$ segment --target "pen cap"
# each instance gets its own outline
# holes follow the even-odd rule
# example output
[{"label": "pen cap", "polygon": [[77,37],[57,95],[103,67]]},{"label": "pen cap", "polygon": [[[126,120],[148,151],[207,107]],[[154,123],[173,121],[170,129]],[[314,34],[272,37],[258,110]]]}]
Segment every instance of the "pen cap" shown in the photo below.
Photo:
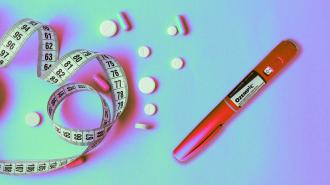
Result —
[{"label": "pen cap", "polygon": [[288,65],[297,54],[298,52],[298,48],[295,42],[291,40],[284,40],[275,47],[255,68],[255,72],[256,70],[263,78],[266,82],[267,82],[272,79],[283,69]]}]

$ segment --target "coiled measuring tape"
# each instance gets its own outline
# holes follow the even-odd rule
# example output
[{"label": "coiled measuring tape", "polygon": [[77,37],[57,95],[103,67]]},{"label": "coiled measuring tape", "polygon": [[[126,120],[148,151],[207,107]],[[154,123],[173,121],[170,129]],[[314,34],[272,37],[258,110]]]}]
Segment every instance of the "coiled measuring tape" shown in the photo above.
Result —
[{"label": "coiled measuring tape", "polygon": [[[39,37],[39,49],[37,73],[38,77],[52,84],[61,85],[51,96],[48,101],[47,110],[49,116],[52,121],[52,124],[57,134],[66,141],[75,145],[88,146],[82,154],[65,158],[46,160],[33,161],[19,160],[0,160],[0,173],[12,175],[33,174],[43,173],[55,170],[61,168],[83,156],[97,146],[104,138],[111,128],[116,119],[121,115],[127,103],[128,93],[127,79],[125,75],[124,71],[117,61],[112,56],[82,49],[75,50],[68,53],[59,59],[58,39],[55,31],[49,26],[31,19],[23,19],[15,24],[0,40],[0,67],[5,67],[12,61],[16,54],[22,47],[27,39],[35,32],[38,31]],[[103,110],[102,122],[98,128],[81,130],[79,129],[66,128],[56,123],[53,119],[55,111],[59,104],[66,98],[71,95],[81,91],[91,91],[97,93],[101,99]],[[104,98],[91,87],[85,84],[77,83],[71,83],[63,85],[69,77],[85,64],[93,59],[97,59],[106,73],[107,80],[111,86],[112,107],[110,108]]]}]

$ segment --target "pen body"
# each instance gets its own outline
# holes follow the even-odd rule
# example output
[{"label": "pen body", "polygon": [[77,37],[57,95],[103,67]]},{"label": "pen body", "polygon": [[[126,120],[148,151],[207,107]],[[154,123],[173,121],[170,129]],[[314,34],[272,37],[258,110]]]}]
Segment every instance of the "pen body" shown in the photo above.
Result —
[{"label": "pen body", "polygon": [[185,161],[192,157],[196,153],[205,145],[226,122],[247,103],[272,79],[293,59],[297,52],[297,46],[290,40],[283,41],[278,45],[255,67],[233,90],[220,102],[178,146],[173,153],[175,158],[180,161]]}]

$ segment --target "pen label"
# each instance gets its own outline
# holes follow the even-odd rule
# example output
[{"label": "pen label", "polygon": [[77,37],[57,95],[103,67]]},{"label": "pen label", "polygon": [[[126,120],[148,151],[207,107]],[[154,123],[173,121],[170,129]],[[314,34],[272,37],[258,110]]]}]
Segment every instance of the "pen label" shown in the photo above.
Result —
[{"label": "pen label", "polygon": [[265,86],[265,82],[263,79],[256,71],[253,71],[243,79],[240,84],[239,84],[235,87],[233,91],[230,92],[228,96],[233,103],[238,107],[241,107],[259,91],[264,84]]}]

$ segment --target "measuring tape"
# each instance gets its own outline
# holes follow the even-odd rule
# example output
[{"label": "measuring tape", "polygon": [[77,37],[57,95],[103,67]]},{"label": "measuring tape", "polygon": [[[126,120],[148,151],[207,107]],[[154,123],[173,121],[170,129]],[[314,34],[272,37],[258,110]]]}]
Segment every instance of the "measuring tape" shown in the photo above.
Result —
[{"label": "measuring tape", "polygon": [[[15,24],[3,37],[0,41],[0,67],[4,67],[11,63],[17,52],[21,49],[25,42],[34,32],[38,31],[39,37],[39,49],[37,73],[38,77],[52,84],[61,86],[53,93],[49,99],[47,107],[47,111],[56,132],[60,137],[66,141],[75,145],[88,146],[82,154],[65,158],[46,160],[33,161],[19,160],[0,160],[0,174],[12,175],[35,174],[49,172],[64,167],[68,164],[78,159],[96,147],[104,138],[111,128],[116,119],[121,115],[127,103],[128,93],[127,79],[125,75],[124,71],[117,61],[112,56],[82,49],[75,50],[68,53],[59,59],[58,39],[55,31],[49,26],[31,19],[23,19]],[[91,91],[98,94],[102,102],[103,114],[101,123],[98,128],[81,130],[81,129],[66,128],[55,122],[53,119],[56,109],[61,102],[69,96],[80,91]],[[91,87],[85,84],[77,83],[71,83],[63,85],[69,77],[85,64],[93,59],[97,59],[106,73],[107,80],[111,86],[112,107],[110,108],[104,98]]]}]

